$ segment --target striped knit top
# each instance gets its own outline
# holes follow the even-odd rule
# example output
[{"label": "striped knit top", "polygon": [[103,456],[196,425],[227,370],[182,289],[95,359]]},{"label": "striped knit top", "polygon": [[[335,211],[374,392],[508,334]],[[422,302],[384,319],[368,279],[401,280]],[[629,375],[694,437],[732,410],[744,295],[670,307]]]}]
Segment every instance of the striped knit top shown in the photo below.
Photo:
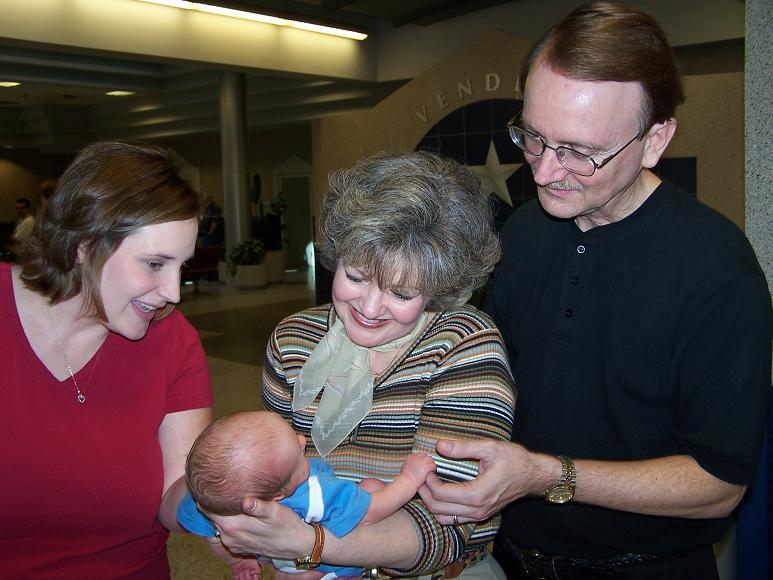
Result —
[{"label": "striped knit top", "polygon": [[[490,438],[509,441],[513,423],[515,389],[501,335],[487,316],[469,305],[435,314],[425,331],[374,380],[373,406],[370,412],[346,439],[326,457],[332,465],[337,476],[355,481],[371,476],[390,483],[398,473],[404,460],[413,452],[423,452],[436,460],[438,477],[447,481],[474,479],[478,472],[478,462],[450,460],[435,453],[435,441],[440,438],[461,439]],[[308,437],[307,456],[318,456],[309,435],[319,398],[308,408],[292,413],[293,386],[303,364],[335,320],[335,312],[330,304],[301,312],[284,319],[274,331],[267,348],[263,376],[262,393],[264,407],[285,417],[297,432]],[[389,571],[396,575],[415,576],[438,570],[472,551],[479,550],[493,539],[499,527],[499,515],[482,522],[448,526],[440,525],[418,497],[402,508],[412,517],[423,542],[422,553],[411,570]]]}]

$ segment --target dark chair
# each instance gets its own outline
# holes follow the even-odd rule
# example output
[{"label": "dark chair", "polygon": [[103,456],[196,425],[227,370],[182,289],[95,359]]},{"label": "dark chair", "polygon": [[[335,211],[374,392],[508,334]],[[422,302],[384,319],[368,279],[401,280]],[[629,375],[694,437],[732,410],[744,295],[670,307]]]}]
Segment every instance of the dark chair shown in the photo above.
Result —
[{"label": "dark chair", "polygon": [[186,262],[181,271],[181,283],[193,282],[194,286],[194,293],[199,292],[198,282],[204,277],[211,274],[217,274],[218,263],[222,253],[222,245],[214,246],[196,246],[194,256]]}]

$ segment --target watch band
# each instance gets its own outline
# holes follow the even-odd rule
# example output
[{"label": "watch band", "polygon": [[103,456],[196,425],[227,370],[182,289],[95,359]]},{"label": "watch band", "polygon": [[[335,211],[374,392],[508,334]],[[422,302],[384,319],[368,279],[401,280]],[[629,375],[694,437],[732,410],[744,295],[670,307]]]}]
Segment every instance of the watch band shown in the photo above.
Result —
[{"label": "watch band", "polygon": [[296,568],[303,570],[308,570],[316,568],[320,565],[325,542],[325,535],[324,528],[316,522],[311,522],[310,525],[315,529],[315,542],[311,553],[305,557],[299,558],[294,561]]},{"label": "watch band", "polygon": [[564,485],[569,485],[573,490],[576,485],[576,469],[572,458],[563,455],[558,457],[562,464],[562,475],[559,484]]},{"label": "watch band", "polygon": [[545,491],[545,500],[550,503],[555,504],[562,504],[571,500],[574,496],[576,483],[576,469],[573,460],[567,456],[558,456],[562,466],[562,470],[560,478],[557,484]]}]

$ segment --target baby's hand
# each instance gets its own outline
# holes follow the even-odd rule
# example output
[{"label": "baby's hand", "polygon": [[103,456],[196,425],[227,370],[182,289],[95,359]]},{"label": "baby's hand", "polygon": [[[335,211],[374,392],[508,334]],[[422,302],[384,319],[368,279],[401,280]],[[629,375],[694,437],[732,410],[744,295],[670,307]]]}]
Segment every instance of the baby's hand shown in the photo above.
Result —
[{"label": "baby's hand", "polygon": [[404,462],[401,469],[401,473],[411,479],[417,487],[423,485],[428,474],[435,472],[436,466],[433,459],[428,455],[421,453],[413,453]]},{"label": "baby's hand", "polygon": [[231,565],[231,574],[233,580],[260,580],[262,577],[262,569],[260,564],[255,557],[245,557],[240,559]]}]

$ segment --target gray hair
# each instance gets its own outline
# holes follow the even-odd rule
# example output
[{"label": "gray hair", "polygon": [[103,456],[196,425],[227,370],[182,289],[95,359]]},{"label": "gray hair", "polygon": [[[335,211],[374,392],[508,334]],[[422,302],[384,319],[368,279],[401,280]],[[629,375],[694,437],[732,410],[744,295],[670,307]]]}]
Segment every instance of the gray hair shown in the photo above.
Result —
[{"label": "gray hair", "polygon": [[485,284],[500,257],[499,240],[494,230],[492,202],[483,194],[479,180],[470,170],[457,162],[430,152],[383,153],[361,160],[351,168],[331,173],[321,210],[318,252],[322,265],[334,272],[339,262],[362,269],[372,275],[382,289],[410,286],[429,298],[427,310],[438,311],[461,305],[469,299],[474,291]]}]

